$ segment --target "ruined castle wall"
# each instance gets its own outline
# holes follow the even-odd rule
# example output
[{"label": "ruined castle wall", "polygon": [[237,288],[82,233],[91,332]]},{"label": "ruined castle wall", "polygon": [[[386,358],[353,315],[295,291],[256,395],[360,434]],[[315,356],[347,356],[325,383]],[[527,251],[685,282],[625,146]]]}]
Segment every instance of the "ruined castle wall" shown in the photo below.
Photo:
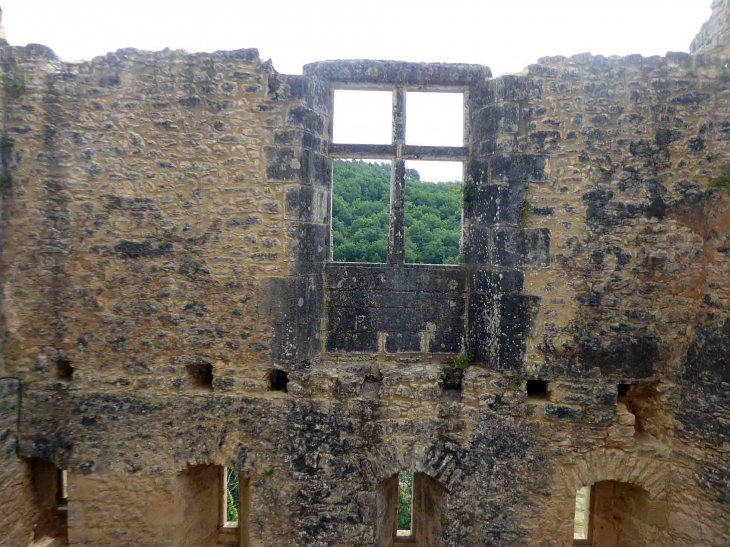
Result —
[{"label": "ruined castle wall", "polygon": [[[294,77],[269,81],[271,71],[252,49],[194,57],[171,51],[155,54],[123,51],[79,65],[62,64],[45,47],[5,48],[6,73],[22,70],[25,86],[8,98],[3,163],[12,174],[12,187],[4,189],[4,310],[7,371],[24,379],[26,408],[46,407],[43,423],[27,428],[20,455],[42,459],[71,470],[70,533],[72,543],[152,542],[172,538],[173,530],[161,517],[176,497],[168,482],[190,462],[245,467],[247,458],[240,431],[209,413],[214,426],[208,441],[191,432],[191,442],[176,441],[171,423],[198,414],[196,397],[231,392],[240,394],[229,411],[238,424],[247,412],[267,412],[257,402],[247,411],[240,406],[241,394],[255,394],[279,409],[285,403],[280,395],[267,393],[269,370],[319,351],[318,333],[299,345],[299,328],[318,329],[317,321],[305,321],[308,307],[321,308],[321,265],[328,194],[312,187],[329,178],[323,148],[331,125],[319,109],[313,81]],[[15,508],[8,530],[18,528],[32,534],[32,516],[22,523],[23,499],[30,490],[19,460],[8,454],[9,490]],[[249,418],[251,443],[267,443],[257,430],[267,418]],[[90,444],[80,451],[67,432],[79,425]],[[3,399],[8,420],[18,421],[11,388]],[[274,518],[258,518],[261,527],[288,533]],[[166,408],[172,413],[167,422],[143,419]],[[90,474],[82,487],[75,487],[76,468]],[[3,443],[15,450],[15,426]],[[212,379],[198,373],[202,366],[212,368]],[[74,416],[57,412],[58,407],[75,408]],[[278,462],[272,457],[259,464],[269,469]],[[119,499],[110,513],[103,501]],[[136,416],[145,424],[126,422]]]},{"label": "ruined castle wall", "polygon": [[[393,526],[393,493],[382,489],[400,471],[413,470],[437,492],[446,492],[438,522],[427,521],[433,545],[571,545],[576,491],[585,485],[612,482],[604,504],[623,519],[635,544],[717,546],[728,544],[728,367],[730,344],[730,194],[710,187],[730,160],[727,56],[721,48],[701,55],[545,58],[521,74],[469,82],[470,126],[466,184],[473,199],[465,203],[461,266],[328,265],[333,80],[347,73],[360,83],[401,74],[418,82],[446,74],[458,79],[464,68],[420,65],[361,61],[323,64],[297,76],[280,76],[252,50],[198,54],[122,50],[83,64],[61,63],[46,47],[2,48],[5,74],[24,74],[24,89],[6,88],[2,164],[13,180],[3,191],[3,313],[5,373],[24,380],[19,432],[14,382],[2,382],[2,497],[14,518],[0,517],[0,534],[8,545],[28,545],[39,513],[30,491],[30,470],[21,458],[36,458],[69,470],[68,535],[71,545],[186,545],[225,543],[211,534],[220,466],[233,467],[249,480],[251,546],[387,544]],[[630,520],[653,507],[667,510],[648,527]],[[272,369],[287,372],[286,391],[269,390]],[[475,363],[455,372],[447,361],[464,351]],[[547,382],[547,394],[528,394],[527,379]]]},{"label": "ruined castle wall", "polygon": [[[548,209],[549,216],[538,224],[550,226],[557,267],[526,276],[526,291],[542,297],[541,315],[529,344],[527,366],[542,376],[570,374],[570,362],[626,383],[630,378],[655,377],[660,383],[634,398],[633,410],[643,423],[636,436],[640,450],[657,440],[672,445],[673,462],[683,479],[693,472],[706,477],[688,484],[676,478],[671,482],[684,485],[670,495],[670,523],[680,536],[695,542],[708,541],[708,536],[723,537],[729,527],[723,510],[710,508],[725,497],[720,483],[728,460],[714,448],[728,441],[720,416],[728,411],[727,391],[717,387],[727,380],[727,281],[730,270],[727,243],[730,238],[727,192],[706,190],[708,181],[720,176],[727,164],[727,113],[724,56],[671,54],[664,58],[607,59],[600,57],[549,58],[529,68],[530,80],[541,82],[541,92],[528,97],[523,107],[524,129],[516,140],[519,150],[549,154],[549,184],[532,185],[530,195],[531,207]],[[688,510],[693,516],[694,526],[682,522]]]}]

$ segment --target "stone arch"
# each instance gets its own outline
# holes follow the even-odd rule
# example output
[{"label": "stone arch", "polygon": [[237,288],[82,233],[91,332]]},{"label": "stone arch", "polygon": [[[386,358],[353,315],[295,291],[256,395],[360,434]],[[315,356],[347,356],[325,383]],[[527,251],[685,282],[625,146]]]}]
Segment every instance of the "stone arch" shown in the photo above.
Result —
[{"label": "stone arch", "polygon": [[389,446],[382,446],[370,453],[370,469],[374,486],[378,484],[399,472],[409,470],[415,473],[421,473],[440,483],[443,488],[450,492],[452,479],[457,476],[456,469],[455,454],[442,443],[436,443],[422,444],[418,443],[401,448],[393,445]]},{"label": "stone arch", "polygon": [[[573,545],[573,531],[576,493],[582,488],[587,486],[602,485],[601,496],[607,496],[606,485],[616,486],[625,495],[641,496],[642,500],[650,504],[667,504],[670,470],[665,457],[640,451],[632,452],[610,449],[602,449],[588,453],[568,466],[555,466],[552,480],[553,486],[549,506],[545,512],[548,517],[544,521],[554,529],[550,531],[552,537],[562,538],[560,545]],[[666,528],[660,527],[656,533],[655,544],[661,544],[666,534]]]},{"label": "stone arch", "polygon": [[572,468],[562,469],[564,479],[563,483],[573,496],[581,487],[593,485],[598,482],[613,481],[635,485],[647,491],[652,499],[666,495],[669,479],[669,469],[666,459],[658,456],[653,456],[642,451],[630,452],[619,450],[604,449],[590,452],[582,459],[577,460]]},{"label": "stone arch", "polygon": [[452,471],[447,476],[453,475],[453,456],[444,446],[412,444],[400,450],[392,445],[377,453],[372,462],[372,470],[377,483],[375,495],[375,544],[379,547],[387,547],[393,544],[397,528],[398,476],[401,471],[413,471],[412,526],[411,544],[420,547],[433,547],[440,544],[442,534],[446,527],[447,500],[449,492],[449,486],[443,482],[445,469]]}]

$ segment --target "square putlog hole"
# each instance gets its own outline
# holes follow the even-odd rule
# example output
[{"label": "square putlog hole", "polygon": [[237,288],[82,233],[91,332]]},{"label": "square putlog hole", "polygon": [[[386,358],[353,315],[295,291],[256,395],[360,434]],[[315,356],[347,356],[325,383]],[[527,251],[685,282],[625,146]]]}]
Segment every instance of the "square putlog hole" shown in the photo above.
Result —
[{"label": "square putlog hole", "polygon": [[74,369],[72,366],[70,361],[65,359],[59,359],[57,362],[57,373],[59,378],[67,380],[71,380],[73,376]]},{"label": "square putlog hole", "polygon": [[548,384],[546,381],[534,380],[527,380],[527,393],[529,398],[537,399],[549,400]]},{"label": "square putlog hole", "polygon": [[197,388],[212,391],[213,389],[212,383],[213,379],[213,366],[210,364],[200,364],[198,365],[186,365],[185,369],[188,377],[191,381],[190,383]]},{"label": "square putlog hole", "polygon": [[287,392],[287,385],[289,381],[287,372],[279,369],[275,369],[270,372],[269,377],[269,389],[272,391],[278,391]]}]

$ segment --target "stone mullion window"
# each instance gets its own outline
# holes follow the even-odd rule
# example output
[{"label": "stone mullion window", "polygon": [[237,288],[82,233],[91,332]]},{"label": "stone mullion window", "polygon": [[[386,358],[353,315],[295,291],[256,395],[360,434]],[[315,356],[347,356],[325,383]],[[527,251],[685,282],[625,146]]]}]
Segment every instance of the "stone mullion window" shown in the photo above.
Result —
[{"label": "stone mullion window", "polygon": [[390,223],[388,250],[388,263],[393,264],[403,264],[405,260],[405,214],[404,210],[405,200],[405,161],[403,157],[406,129],[406,90],[397,86],[393,93],[393,109],[392,124],[393,128],[392,143],[395,149],[395,157],[392,163],[391,176]]},{"label": "stone mullion window", "polygon": [[[361,86],[338,83],[334,88],[341,90],[367,90],[380,91],[389,90],[393,91],[392,141],[390,145],[376,144],[347,144],[331,143],[329,153],[330,159],[340,158],[345,159],[361,158],[390,160],[392,165],[390,187],[390,220],[388,244],[388,264],[403,265],[405,261],[405,220],[406,160],[457,161],[467,162],[470,157],[470,140],[469,107],[469,86],[436,86],[385,84]],[[447,146],[414,146],[406,144],[406,101],[407,91],[460,93],[464,95],[464,146],[459,147]],[[330,236],[330,245],[329,256],[331,261],[333,250]],[[329,220],[331,232],[332,215],[330,210]]]}]

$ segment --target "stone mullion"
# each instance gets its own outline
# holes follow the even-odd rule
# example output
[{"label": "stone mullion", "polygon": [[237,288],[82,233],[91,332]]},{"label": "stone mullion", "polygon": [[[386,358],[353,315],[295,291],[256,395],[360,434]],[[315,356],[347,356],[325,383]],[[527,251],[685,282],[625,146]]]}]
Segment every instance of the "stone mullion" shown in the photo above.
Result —
[{"label": "stone mullion", "polygon": [[392,139],[396,154],[391,171],[390,227],[388,260],[389,264],[405,264],[405,238],[404,215],[405,191],[405,161],[403,157],[403,151],[405,144],[406,120],[406,90],[400,87],[396,87],[393,93],[393,115],[392,119],[393,129]]}]

